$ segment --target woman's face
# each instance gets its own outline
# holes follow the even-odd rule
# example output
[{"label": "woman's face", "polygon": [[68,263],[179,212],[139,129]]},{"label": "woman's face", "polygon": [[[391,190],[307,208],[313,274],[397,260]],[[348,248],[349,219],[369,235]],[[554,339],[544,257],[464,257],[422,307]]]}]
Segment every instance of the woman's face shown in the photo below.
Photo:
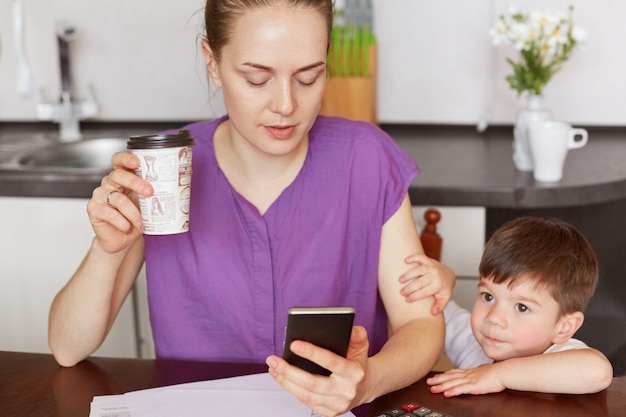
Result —
[{"label": "woman's face", "polygon": [[283,155],[292,151],[305,139],[320,109],[326,78],[327,27],[323,15],[312,9],[287,6],[267,6],[243,13],[235,23],[231,40],[222,50],[219,62],[215,61],[209,47],[205,44],[203,48],[213,82],[222,89],[226,108],[231,120],[231,139],[236,140],[243,139],[266,154]]}]

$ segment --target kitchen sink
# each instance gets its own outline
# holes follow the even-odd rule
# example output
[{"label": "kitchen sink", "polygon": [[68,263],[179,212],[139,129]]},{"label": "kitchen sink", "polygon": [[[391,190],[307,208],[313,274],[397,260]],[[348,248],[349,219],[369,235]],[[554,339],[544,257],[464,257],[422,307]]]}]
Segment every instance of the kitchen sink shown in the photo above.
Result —
[{"label": "kitchen sink", "polygon": [[22,124],[16,123],[0,124],[0,196],[16,196],[82,198],[90,197],[93,189],[99,186],[103,177],[111,171],[111,158],[114,153],[126,150],[128,140],[131,136],[152,134],[171,129],[171,123],[109,123],[94,122],[84,124],[83,137],[80,141],[63,143],[59,141],[59,134],[54,125]]},{"label": "kitchen sink", "polygon": [[16,156],[13,162],[20,170],[57,172],[105,173],[111,169],[111,156],[116,152],[125,150],[127,138],[106,138],[90,139],[68,143],[57,143],[31,150]]}]

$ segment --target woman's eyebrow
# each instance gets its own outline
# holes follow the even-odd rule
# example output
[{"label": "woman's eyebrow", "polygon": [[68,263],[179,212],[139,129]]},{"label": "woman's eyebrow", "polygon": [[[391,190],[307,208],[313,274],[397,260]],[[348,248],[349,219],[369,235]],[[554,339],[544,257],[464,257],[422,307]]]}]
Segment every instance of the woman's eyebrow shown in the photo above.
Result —
[{"label": "woman's eyebrow", "polygon": [[241,65],[243,66],[252,67],[250,68],[258,69],[266,71],[271,71],[272,69],[272,68],[267,66],[255,63],[249,62],[245,62]]},{"label": "woman's eyebrow", "polygon": [[[318,61],[320,62],[313,63],[302,67],[296,70],[296,73],[303,72],[314,69],[321,66],[325,66],[327,64],[323,61]],[[268,66],[257,63],[251,62],[245,62],[241,65],[265,71],[271,71],[274,69]]]},{"label": "woman's eyebrow", "polygon": [[325,66],[327,64],[323,61],[319,61],[319,62],[308,65],[301,68],[296,72],[304,72],[310,70],[315,69],[321,66]]}]

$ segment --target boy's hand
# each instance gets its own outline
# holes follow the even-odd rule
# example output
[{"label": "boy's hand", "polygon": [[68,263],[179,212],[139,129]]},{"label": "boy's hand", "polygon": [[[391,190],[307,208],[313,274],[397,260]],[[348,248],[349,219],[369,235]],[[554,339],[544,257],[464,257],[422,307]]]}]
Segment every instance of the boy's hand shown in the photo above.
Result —
[{"label": "boy's hand", "polygon": [[503,391],[505,387],[500,381],[496,370],[497,368],[495,364],[485,364],[476,368],[468,369],[453,369],[427,379],[427,384],[431,386],[431,392],[436,393],[442,393],[446,397],[450,397],[465,394],[481,394],[494,393]]},{"label": "boy's hand", "polygon": [[444,309],[451,297],[453,288],[455,284],[455,276],[453,271],[445,265],[437,261],[422,254],[416,254],[405,259],[406,264],[415,264],[412,268],[403,274],[399,279],[400,283],[405,284],[401,290],[401,295],[404,296],[407,302],[411,302],[432,296],[436,299],[431,311],[433,315],[439,314]]}]

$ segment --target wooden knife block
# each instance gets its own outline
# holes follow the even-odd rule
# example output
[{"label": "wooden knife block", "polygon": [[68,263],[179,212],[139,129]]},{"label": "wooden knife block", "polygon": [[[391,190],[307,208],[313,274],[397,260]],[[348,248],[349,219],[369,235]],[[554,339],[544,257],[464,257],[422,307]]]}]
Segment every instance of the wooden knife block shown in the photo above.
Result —
[{"label": "wooden knife block", "polygon": [[327,80],[320,115],[337,116],[355,120],[361,120],[377,124],[376,93],[376,46],[371,46],[368,54],[370,71],[369,76],[365,77],[341,76],[330,76]]}]

